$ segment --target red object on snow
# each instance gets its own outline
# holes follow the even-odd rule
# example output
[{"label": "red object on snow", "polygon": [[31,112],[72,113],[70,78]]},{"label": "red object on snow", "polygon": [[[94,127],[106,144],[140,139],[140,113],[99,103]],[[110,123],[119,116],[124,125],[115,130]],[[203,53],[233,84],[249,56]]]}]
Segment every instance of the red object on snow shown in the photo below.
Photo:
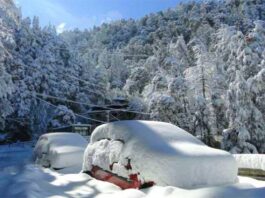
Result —
[{"label": "red object on snow", "polygon": [[[140,180],[138,178],[138,174],[132,174],[128,175],[128,178],[125,178],[117,175],[109,171],[107,171],[97,166],[92,166],[90,173],[91,176],[99,180],[106,181],[114,184],[118,186],[123,189],[136,188],[136,189],[148,187],[153,186],[155,183],[152,181],[142,184]],[[130,159],[126,159],[128,160],[127,165],[123,166],[128,170],[131,170],[132,168]],[[109,166],[110,170],[114,169],[113,168],[114,163],[110,165]]]},{"label": "red object on snow", "polygon": [[97,166],[93,166],[90,172],[91,176],[99,180],[106,181],[114,184],[118,186],[123,189],[136,188],[138,188],[137,189],[141,187],[141,183],[138,179],[137,174],[135,174],[129,175],[129,179],[124,178],[117,175],[108,171],[104,170]]}]

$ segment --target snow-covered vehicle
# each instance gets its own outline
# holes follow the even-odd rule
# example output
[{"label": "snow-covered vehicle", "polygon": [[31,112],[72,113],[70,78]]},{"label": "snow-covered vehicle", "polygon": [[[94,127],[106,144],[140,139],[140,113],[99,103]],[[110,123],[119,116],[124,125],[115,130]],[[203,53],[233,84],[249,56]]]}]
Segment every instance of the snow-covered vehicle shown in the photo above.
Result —
[{"label": "snow-covered vehicle", "polygon": [[194,188],[204,186],[210,186],[235,183],[237,179],[237,167],[235,159],[227,152],[209,147],[184,130],[174,125],[168,123],[151,121],[119,121],[102,125],[96,128],[92,134],[91,138],[84,155],[83,171],[100,180],[108,181],[117,185],[123,189],[132,188],[141,188],[154,185],[167,186],[173,186],[185,188]]},{"label": "snow-covered vehicle", "polygon": [[88,143],[82,136],[76,133],[67,133],[60,132],[56,133],[50,133],[42,135],[39,139],[34,149],[33,155],[33,159],[36,163],[41,165],[45,167],[50,167],[56,169],[61,169],[80,165],[80,163],[82,164],[83,157],[85,149]]}]

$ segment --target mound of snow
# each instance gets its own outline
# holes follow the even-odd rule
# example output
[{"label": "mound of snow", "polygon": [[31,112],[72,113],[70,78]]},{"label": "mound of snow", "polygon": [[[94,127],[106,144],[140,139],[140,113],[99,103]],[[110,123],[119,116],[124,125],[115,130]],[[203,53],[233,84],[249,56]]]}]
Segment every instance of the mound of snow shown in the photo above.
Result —
[{"label": "mound of snow", "polygon": [[[165,186],[170,185],[185,188],[192,188],[202,186],[209,186],[233,183],[237,180],[237,169],[236,162],[232,155],[224,151],[211,148],[207,146],[197,139],[182,129],[178,127],[168,123],[149,121],[120,121],[102,125],[96,128],[92,134],[89,145],[87,146],[84,157],[83,170],[85,172],[91,171],[92,166],[98,166],[107,171],[113,172],[120,176],[128,178],[130,174],[137,174],[142,183],[153,181],[156,185]],[[126,169],[129,160],[131,167]]]},{"label": "mound of snow", "polygon": [[81,135],[74,133],[48,133],[50,134],[45,134],[40,137],[35,147],[34,152],[34,160],[40,165],[59,169],[78,165],[81,167],[84,151],[88,143]]},{"label": "mound of snow", "polygon": [[235,154],[233,155],[236,160],[237,164],[238,164],[238,168],[258,169],[265,171],[265,155],[263,154]]},{"label": "mound of snow", "polygon": [[[215,187],[211,187],[195,189],[189,189],[191,190],[184,189],[168,186],[167,187],[155,186],[147,190],[147,196],[144,198],[152,198],[156,197],[165,198],[178,198],[176,197],[185,198],[264,198],[265,188],[256,188],[250,183],[241,184],[237,183],[237,184],[228,185]],[[264,181],[263,184],[264,186]]]},{"label": "mound of snow", "polygon": [[0,184],[0,195],[5,198],[14,197],[24,198],[28,197],[41,198],[51,197],[70,198],[68,197],[77,198],[83,197],[90,198],[157,198],[155,197],[164,198],[174,198],[178,197],[183,198],[225,198],[223,197],[232,198],[264,198],[265,190],[265,182],[245,177],[239,177],[239,183],[229,185],[196,189],[189,190],[170,186],[163,187],[159,186],[153,186],[153,187],[140,190],[132,189],[122,190],[118,187],[110,183],[97,180],[90,177],[89,175],[80,173],[78,174],[61,174],[50,169],[44,169],[38,166],[30,165],[26,165],[25,167],[21,167],[19,172],[14,175],[13,170],[9,173],[0,171],[0,178],[5,181]]}]

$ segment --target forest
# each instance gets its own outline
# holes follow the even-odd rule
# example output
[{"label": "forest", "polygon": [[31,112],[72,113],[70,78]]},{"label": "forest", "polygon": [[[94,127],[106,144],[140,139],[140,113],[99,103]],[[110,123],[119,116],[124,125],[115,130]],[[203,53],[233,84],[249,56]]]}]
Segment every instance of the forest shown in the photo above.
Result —
[{"label": "forest", "polygon": [[38,17],[24,18],[12,0],[0,0],[0,124],[1,132],[26,134],[33,139],[53,128],[69,125],[75,123],[92,123],[95,119],[105,121],[103,117],[93,117],[93,114],[86,114],[98,107],[105,107],[118,98],[126,99],[128,103],[127,111],[138,112],[133,119],[145,119],[162,121],[172,123],[188,131],[212,147],[220,147],[233,153],[265,153],[265,0],[239,0],[193,1],[181,3],[174,8],[150,14],[138,20],[131,19],[115,21],[84,30],[74,29],[58,34],[54,26],[40,27]]}]

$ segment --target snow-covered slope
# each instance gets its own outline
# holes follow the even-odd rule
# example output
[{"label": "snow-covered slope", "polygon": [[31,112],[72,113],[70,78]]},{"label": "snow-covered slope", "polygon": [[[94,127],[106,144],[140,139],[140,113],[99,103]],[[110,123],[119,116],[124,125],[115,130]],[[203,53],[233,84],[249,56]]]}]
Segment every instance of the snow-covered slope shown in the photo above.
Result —
[{"label": "snow-covered slope", "polygon": [[[90,171],[93,165],[98,166],[108,171],[112,171],[120,176],[127,177],[131,174],[139,174],[142,183],[153,181],[156,185],[166,186],[168,185],[186,188],[192,188],[202,186],[208,186],[232,183],[236,182],[237,174],[237,167],[234,158],[227,152],[211,148],[205,145],[197,139],[185,131],[173,125],[168,123],[149,121],[120,121],[102,125],[96,128],[91,137],[91,141],[86,150],[84,158],[83,171]],[[125,168],[128,162],[130,159],[131,171]],[[111,170],[110,165],[114,168]]]}]

